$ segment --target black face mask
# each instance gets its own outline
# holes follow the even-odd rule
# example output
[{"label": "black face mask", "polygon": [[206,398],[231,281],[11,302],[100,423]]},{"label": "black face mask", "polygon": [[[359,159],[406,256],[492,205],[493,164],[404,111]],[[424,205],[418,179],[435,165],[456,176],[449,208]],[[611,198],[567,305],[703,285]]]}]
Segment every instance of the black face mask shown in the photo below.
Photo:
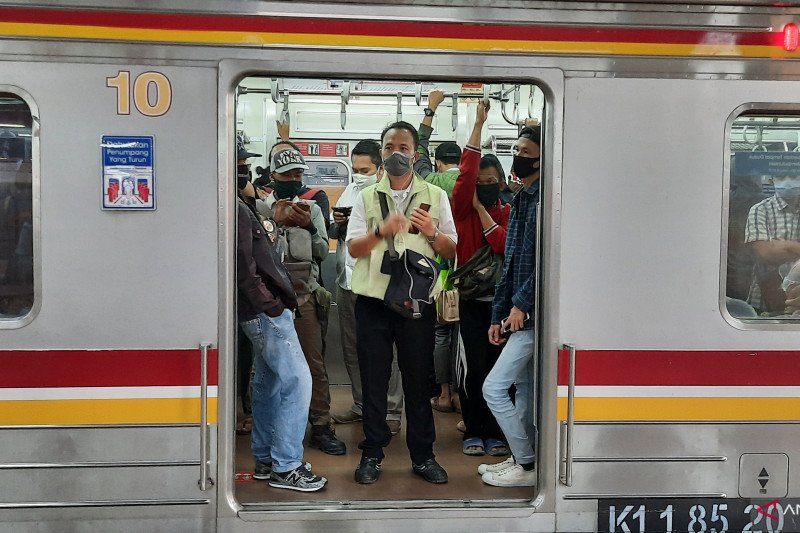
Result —
[{"label": "black face mask", "polygon": [[251,175],[250,170],[248,165],[237,165],[237,189],[243,189],[250,180]]},{"label": "black face mask", "polygon": [[539,169],[533,166],[540,161],[540,157],[524,157],[517,155],[513,157],[512,169],[517,177],[521,180],[527,178],[536,173]]},{"label": "black face mask", "polygon": [[494,207],[497,203],[500,192],[499,184],[478,184],[476,190],[477,197],[481,204],[488,208]]}]

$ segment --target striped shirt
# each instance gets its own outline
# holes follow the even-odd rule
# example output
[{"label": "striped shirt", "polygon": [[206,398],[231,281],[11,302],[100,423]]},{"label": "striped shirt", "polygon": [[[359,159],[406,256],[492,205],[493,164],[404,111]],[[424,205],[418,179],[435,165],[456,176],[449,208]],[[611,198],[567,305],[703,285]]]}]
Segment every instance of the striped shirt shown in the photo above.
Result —
[{"label": "striped shirt", "polygon": [[[780,197],[773,195],[752,206],[749,212],[745,230],[744,242],[749,243],[761,241],[790,240],[800,241],[800,210],[794,209],[790,206]],[[757,281],[769,273],[777,270],[785,275],[791,265],[782,265],[777,268],[773,265],[767,265],[756,259],[753,278],[748,296],[748,303],[756,309],[764,309],[764,303],[761,296],[761,291]]]},{"label": "striped shirt", "polygon": [[[539,200],[539,181],[517,193],[514,198],[508,224],[502,277],[496,288],[493,302],[491,324],[497,324],[508,316],[513,305],[525,313],[532,313],[534,302],[534,291],[537,229],[536,224],[537,208]],[[525,326],[531,328],[532,321]]]}]

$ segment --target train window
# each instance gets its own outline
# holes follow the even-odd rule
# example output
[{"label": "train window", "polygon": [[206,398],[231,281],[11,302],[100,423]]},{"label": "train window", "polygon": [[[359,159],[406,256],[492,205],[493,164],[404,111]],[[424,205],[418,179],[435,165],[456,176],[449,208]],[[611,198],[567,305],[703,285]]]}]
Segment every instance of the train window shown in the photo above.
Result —
[{"label": "train window", "polygon": [[730,131],[730,180],[728,212],[727,261],[725,285],[725,306],[731,317],[744,321],[767,319],[780,322],[800,321],[800,116],[780,113],[748,112],[733,120]]},{"label": "train window", "polygon": [[[437,364],[425,359],[410,364],[415,370],[431,362],[439,379],[421,384],[429,376],[408,369],[406,376],[390,379],[385,391],[376,392],[387,400],[387,437],[381,477],[374,485],[357,483],[353,476],[362,453],[358,446],[365,438],[361,415],[364,397],[375,401],[375,379],[368,385],[362,384],[355,346],[356,308],[343,243],[357,193],[378,179],[393,181],[382,173],[381,130],[399,119],[413,125],[421,135],[417,173],[449,194],[458,175],[461,152],[476,181],[486,186],[492,210],[505,210],[498,201],[509,202],[519,182],[510,179],[514,147],[521,125],[542,121],[545,96],[540,88],[527,84],[396,81],[300,79],[274,79],[254,76],[242,79],[236,92],[236,151],[262,176],[254,181],[258,210],[269,215],[279,199],[312,198],[321,209],[328,209],[330,252],[320,262],[323,291],[333,292],[330,312],[318,315],[311,306],[294,325],[312,370],[311,430],[304,440],[303,459],[313,465],[313,472],[326,477],[329,483],[320,493],[280,490],[282,481],[258,482],[269,477],[267,461],[253,454],[265,452],[248,418],[250,394],[263,394],[247,384],[251,375],[263,390],[265,371],[248,372],[256,355],[241,349],[238,357],[236,462],[236,499],[247,507],[286,502],[342,502],[375,506],[376,501],[387,507],[419,506],[419,500],[448,501],[447,506],[502,500],[507,505],[526,505],[535,496],[535,486],[498,488],[484,483],[478,473],[480,463],[498,464],[508,458],[508,449],[487,408],[479,403],[477,417],[463,417],[471,426],[467,429],[455,407],[455,383],[448,389],[447,376],[456,374],[446,355]],[[446,485],[434,485],[413,474],[406,439],[408,426],[401,383],[410,373],[424,406],[432,399],[436,458],[450,478]],[[328,321],[324,342],[313,346],[319,330],[313,320]],[[286,174],[302,168],[302,188],[297,187]],[[417,402],[412,402],[417,425],[428,423]],[[445,355],[459,345],[457,336],[441,343]],[[487,117],[478,114],[479,101],[486,98],[491,102]],[[325,351],[324,364],[310,357],[321,345]],[[481,392],[479,387],[464,401],[473,404]],[[293,144],[272,149],[280,136]],[[471,432],[466,445],[459,426]],[[247,346],[247,332],[240,332],[238,340]],[[437,401],[447,390],[453,391],[449,400]],[[391,366],[391,358],[383,358],[385,366]],[[327,429],[332,419],[335,435]],[[267,221],[270,229],[281,225]],[[474,149],[465,148],[471,138]],[[477,161],[490,153],[495,157]]]},{"label": "train window", "polygon": [[28,322],[20,319],[31,314],[34,302],[34,248],[33,185],[33,122],[31,110],[24,100],[16,94],[0,91],[0,328],[19,327]]}]

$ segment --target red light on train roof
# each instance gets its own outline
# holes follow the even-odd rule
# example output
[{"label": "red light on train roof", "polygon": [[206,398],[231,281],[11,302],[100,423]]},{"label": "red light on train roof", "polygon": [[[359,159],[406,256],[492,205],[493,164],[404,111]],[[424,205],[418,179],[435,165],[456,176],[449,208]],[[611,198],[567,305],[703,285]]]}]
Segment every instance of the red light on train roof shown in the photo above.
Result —
[{"label": "red light on train roof", "polygon": [[795,51],[800,43],[800,29],[795,23],[790,23],[785,26],[783,31],[784,35],[783,46],[785,50],[790,52]]}]

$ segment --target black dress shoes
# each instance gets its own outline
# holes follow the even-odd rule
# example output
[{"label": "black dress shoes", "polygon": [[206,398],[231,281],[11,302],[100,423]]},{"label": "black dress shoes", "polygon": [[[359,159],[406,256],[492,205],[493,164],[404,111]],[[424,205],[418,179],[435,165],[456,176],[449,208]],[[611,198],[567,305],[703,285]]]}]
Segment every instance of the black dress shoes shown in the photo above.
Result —
[{"label": "black dress shoes", "polygon": [[337,438],[333,429],[327,426],[312,426],[312,432],[309,443],[311,447],[316,448],[327,454],[334,455],[344,455],[346,452],[346,444]]},{"label": "black dress shoes", "polygon": [[362,484],[370,484],[375,482],[379,478],[381,471],[381,460],[377,458],[366,457],[362,457],[360,462],[355,472],[355,481]]},{"label": "black dress shoes", "polygon": [[445,470],[436,461],[433,457],[418,465],[412,463],[412,469],[414,473],[422,477],[425,481],[436,484],[447,483],[448,481],[448,476]]}]

